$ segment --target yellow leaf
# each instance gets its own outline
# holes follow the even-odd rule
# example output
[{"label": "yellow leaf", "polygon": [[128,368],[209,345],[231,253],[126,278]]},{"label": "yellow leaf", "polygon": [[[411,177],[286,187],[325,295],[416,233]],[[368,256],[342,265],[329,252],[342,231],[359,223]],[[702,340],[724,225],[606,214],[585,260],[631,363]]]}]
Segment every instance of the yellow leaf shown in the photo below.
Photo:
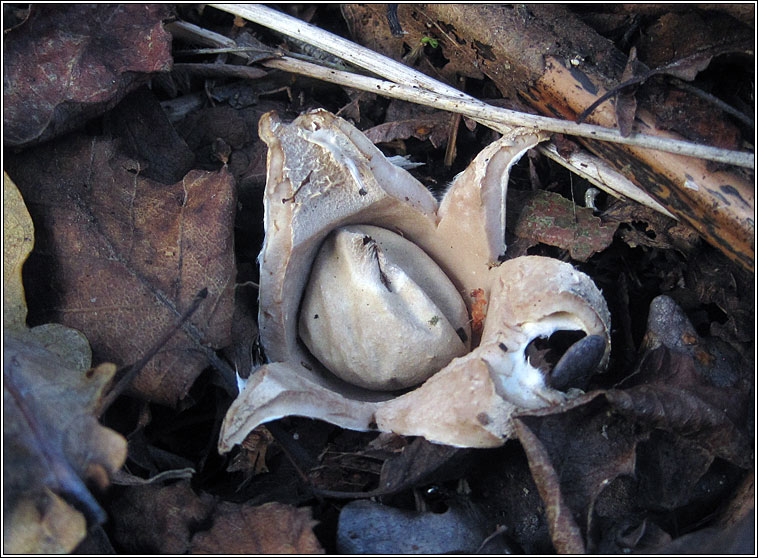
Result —
[{"label": "yellow leaf", "polygon": [[32,221],[24,202],[16,186],[7,173],[4,173],[3,204],[3,239],[4,243],[3,266],[3,302],[4,306],[3,319],[4,328],[25,329],[27,311],[22,280],[22,267],[34,245],[34,231]]},{"label": "yellow leaf", "polygon": [[39,498],[28,497],[20,501],[3,523],[3,541],[4,551],[11,554],[58,554],[71,552],[86,536],[86,521],[83,515],[50,490],[46,490]]}]

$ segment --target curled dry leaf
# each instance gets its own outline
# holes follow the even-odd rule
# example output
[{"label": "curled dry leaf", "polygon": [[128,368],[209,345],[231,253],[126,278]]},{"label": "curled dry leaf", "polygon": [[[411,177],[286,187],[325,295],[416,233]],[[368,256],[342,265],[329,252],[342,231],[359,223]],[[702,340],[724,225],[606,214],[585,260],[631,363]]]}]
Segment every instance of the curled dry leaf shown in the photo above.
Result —
[{"label": "curled dry leaf", "polygon": [[[27,150],[8,163],[8,172],[22,191],[36,225],[37,247],[27,265],[27,288],[31,295],[37,320],[59,322],[82,331],[91,342],[94,358],[124,364],[135,362],[172,326],[202,288],[208,287],[208,299],[191,318],[192,324],[176,334],[139,374],[132,388],[135,394],[171,406],[184,396],[207,362],[195,339],[214,347],[228,344],[233,306],[234,265],[232,227],[235,206],[232,177],[224,170],[217,172],[191,171],[182,181],[169,186],[135,176],[131,161],[120,154],[112,140],[75,136]],[[41,303],[52,292],[56,300]]]},{"label": "curled dry leaf", "polygon": [[[510,169],[520,156],[544,138],[533,131],[517,130],[486,147],[450,187],[441,203],[407,172],[395,166],[357,129],[326,111],[316,109],[284,125],[273,112],[261,118],[259,134],[269,147],[267,187],[264,200],[266,237],[261,255],[259,323],[262,344],[271,363],[257,369],[226,415],[218,447],[226,452],[259,424],[292,414],[325,420],[346,428],[420,435],[439,443],[468,447],[500,446],[513,432],[511,416],[516,409],[561,404],[569,395],[550,387],[543,373],[530,364],[524,353],[533,338],[550,336],[556,330],[577,330],[604,340],[597,368],[603,370],[610,350],[610,317],[601,293],[588,277],[564,262],[542,257],[517,258],[498,266],[505,252],[505,197]],[[364,379],[360,388],[344,373],[340,379],[328,369],[331,361],[321,362],[304,346],[303,320],[315,322],[323,310],[298,315],[303,299],[310,310],[308,292],[329,281],[308,285],[313,270],[320,266],[318,250],[344,226],[356,231],[355,225],[379,227],[388,233],[363,232],[354,237],[354,265],[329,263],[326,276],[345,289],[343,298],[366,296],[369,306],[344,323],[330,316],[329,333],[338,343],[339,361],[357,374],[372,368],[371,358],[393,359],[400,352],[416,367],[429,360],[424,341],[435,327],[450,327],[463,344],[471,343],[472,351],[448,355],[424,383],[402,395],[384,390],[400,379],[384,376],[377,391],[376,377]],[[430,296],[429,275],[407,272],[428,266],[420,258],[394,255],[372,236],[394,238],[398,235],[425,253],[454,286],[441,295]],[[475,318],[484,318],[482,336],[458,324],[457,311],[459,297],[470,314],[483,299],[490,306],[486,313],[478,306]],[[393,336],[393,320],[404,321],[404,339],[389,342],[382,356],[364,354],[366,342]],[[344,303],[336,296],[321,307],[345,317]]]},{"label": "curled dry leaf", "polygon": [[[716,507],[733,488],[733,481],[752,466],[746,393],[751,390],[736,388],[752,375],[752,366],[724,366],[724,358],[699,337],[681,309],[669,297],[659,296],[651,304],[646,340],[647,352],[640,360],[639,369],[614,389],[593,392],[577,398],[562,407],[530,410],[518,413],[515,419],[517,434],[528,457],[530,469],[546,507],[552,540],[559,553],[574,553],[632,550],[644,550],[646,542],[607,533],[605,527],[628,530],[621,521],[640,521],[641,533],[647,521],[649,529],[671,528],[651,510],[665,509],[690,521],[692,505]],[[724,460],[708,478],[716,457]],[[705,497],[698,487],[707,486]]]},{"label": "curled dry leaf", "polygon": [[17,146],[44,141],[83,125],[87,119],[97,116],[113,106],[127,93],[148,80],[153,72],[168,71],[172,61],[170,51],[171,35],[163,29],[163,21],[172,14],[167,5],[91,4],[33,5],[27,20],[4,35],[4,73],[3,77],[4,137],[6,144]]},{"label": "curled dry leaf", "polygon": [[[108,485],[109,479],[124,463],[126,456],[126,442],[121,435],[100,425],[94,415],[94,409],[115,372],[115,365],[105,364],[89,370],[71,367],[28,332],[6,330],[4,337],[3,443],[4,447],[4,510],[8,511],[4,525],[4,548],[11,552],[52,552],[52,545],[60,545],[68,553],[86,536],[86,524],[79,510],[93,523],[103,522],[106,516],[90,492],[91,485],[101,490]],[[78,529],[69,533],[68,528]]]}]

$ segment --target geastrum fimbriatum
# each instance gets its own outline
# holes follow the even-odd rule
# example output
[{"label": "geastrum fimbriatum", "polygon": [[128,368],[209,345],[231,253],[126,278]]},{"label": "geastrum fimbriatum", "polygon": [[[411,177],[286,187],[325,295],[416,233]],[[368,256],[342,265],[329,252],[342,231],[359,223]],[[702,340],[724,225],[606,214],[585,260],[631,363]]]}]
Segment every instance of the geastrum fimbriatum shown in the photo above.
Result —
[{"label": "geastrum fimbriatum", "polygon": [[568,398],[561,375],[575,376],[576,359],[561,359],[550,375],[532,365],[525,352],[531,341],[564,330],[583,333],[581,366],[602,370],[607,364],[610,348],[610,317],[603,296],[588,276],[559,260],[536,256],[518,257],[500,264],[505,251],[505,198],[511,166],[544,137],[536,131],[517,130],[487,146],[453,182],[441,202],[407,172],[389,161],[369,139],[349,123],[325,111],[316,109],[284,125],[274,112],[262,116],[258,132],[269,148],[265,197],[265,242],[260,256],[259,339],[269,362],[253,372],[224,419],[218,449],[228,451],[259,424],[293,414],[323,420],[345,428],[423,436],[433,442],[465,447],[494,447],[512,436],[511,416],[515,411],[559,404]]}]

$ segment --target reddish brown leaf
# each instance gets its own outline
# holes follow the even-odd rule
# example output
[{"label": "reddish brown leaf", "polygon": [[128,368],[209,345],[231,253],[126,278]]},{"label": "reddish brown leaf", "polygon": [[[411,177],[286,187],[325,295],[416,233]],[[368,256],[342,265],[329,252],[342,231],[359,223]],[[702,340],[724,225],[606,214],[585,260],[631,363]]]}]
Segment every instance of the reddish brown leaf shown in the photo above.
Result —
[{"label": "reddish brown leaf", "polygon": [[[38,237],[37,250],[26,266],[30,305],[36,304],[37,318],[45,322],[60,322],[85,332],[91,343],[95,359],[113,361],[120,365],[136,362],[172,326],[202,288],[208,287],[208,296],[187,326],[173,337],[139,374],[132,389],[145,398],[173,406],[187,391],[207,362],[198,341],[216,348],[229,342],[233,302],[234,269],[232,227],[235,204],[232,179],[225,170],[216,173],[192,171],[178,184],[167,186],[135,176],[130,161],[116,151],[113,141],[77,136],[26,151],[10,164],[9,174],[14,177],[30,208]],[[48,293],[55,293],[57,299],[39,308]]]},{"label": "reddish brown leaf", "polygon": [[558,194],[539,190],[523,207],[515,227],[515,232],[517,236],[568,250],[572,258],[578,261],[585,261],[594,254],[607,248],[612,241],[617,225],[607,225],[593,215],[592,209],[575,205],[569,200]]},{"label": "reddish brown leaf", "polygon": [[170,48],[171,36],[162,28],[162,21],[171,15],[171,7],[159,4],[60,4],[33,6],[28,20],[7,32],[4,38],[4,139],[7,144],[17,146],[46,140],[77,127],[111,107],[127,93],[148,80],[151,73],[170,70],[171,61]]},{"label": "reddish brown leaf", "polygon": [[312,528],[316,523],[312,518],[310,508],[298,508],[274,502],[268,503],[261,506],[247,506],[224,502],[216,509],[212,529],[197,534],[193,537],[190,552],[194,554],[216,554],[220,555],[243,554],[323,554],[324,551],[313,533]]}]

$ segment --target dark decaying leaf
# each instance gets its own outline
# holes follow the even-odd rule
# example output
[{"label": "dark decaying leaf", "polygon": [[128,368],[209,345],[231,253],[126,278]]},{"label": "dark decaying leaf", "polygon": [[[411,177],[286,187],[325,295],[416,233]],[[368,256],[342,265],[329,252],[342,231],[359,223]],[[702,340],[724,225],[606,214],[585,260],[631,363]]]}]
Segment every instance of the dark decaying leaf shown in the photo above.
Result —
[{"label": "dark decaying leaf", "polygon": [[368,129],[364,133],[374,143],[390,142],[396,139],[408,139],[412,137],[423,141],[428,139],[435,149],[445,145],[447,141],[452,115],[444,112],[438,112],[433,114],[421,114],[415,118],[405,120],[386,122]]},{"label": "dark decaying leaf", "polygon": [[[46,536],[32,536],[36,523],[68,521],[64,518],[79,514],[72,506],[81,511],[91,523],[103,523],[107,517],[89,489],[105,489],[110,478],[122,465],[126,457],[126,441],[117,433],[100,425],[93,414],[106,386],[115,372],[115,366],[107,364],[88,370],[72,368],[34,336],[27,333],[6,331],[4,335],[3,400],[3,481],[4,541],[11,552],[36,552],[53,551],[51,546],[24,546],[28,544],[45,544]],[[73,533],[62,533],[60,539],[52,542],[63,545],[62,552],[70,552],[74,547],[65,548],[66,542]]]},{"label": "dark decaying leaf", "polygon": [[644,347],[648,347],[637,370],[614,389],[588,393],[561,407],[520,413],[515,423],[538,488],[546,506],[553,544],[558,552],[616,552],[649,549],[664,543],[689,522],[696,524],[719,506],[719,500],[729,494],[753,462],[753,450],[748,430],[749,418],[746,383],[753,367],[727,360],[717,347],[700,338],[683,313],[669,297],[659,297],[652,302]]},{"label": "dark decaying leaf", "polygon": [[163,29],[162,23],[172,12],[171,6],[158,4],[59,4],[33,6],[27,20],[4,35],[4,74],[3,78],[4,124],[4,139],[6,145],[19,146],[46,140],[81,126],[89,119],[101,114],[113,106],[127,93],[147,81],[152,73],[169,71],[172,59],[170,53],[171,36]]},{"label": "dark decaying leaf", "polygon": [[428,482],[444,480],[449,473],[462,463],[469,451],[464,449],[432,443],[420,437],[415,439],[396,456],[391,457],[385,461],[382,467],[380,477],[380,489],[388,493],[397,492]]},{"label": "dark decaying leaf", "polygon": [[235,205],[232,177],[223,169],[218,172],[191,171],[181,182],[167,186],[140,177],[133,166],[134,162],[120,154],[111,140],[74,136],[25,151],[8,164],[9,173],[20,187],[36,225],[37,250],[24,268],[31,312],[39,321],[64,323],[87,334],[96,361],[110,360],[120,365],[136,362],[172,326],[202,288],[208,287],[208,297],[191,319],[141,371],[132,389],[147,399],[173,405],[185,395],[207,361],[198,341],[213,346],[225,346],[230,336],[235,272],[232,230]]},{"label": "dark decaying leaf", "polygon": [[324,552],[312,532],[315,523],[308,508],[298,508],[278,503],[272,503],[256,506],[219,501],[213,496],[203,492],[197,493],[190,486],[190,481],[179,481],[165,486],[151,485],[127,488],[113,504],[114,541],[129,552],[138,553],[177,554],[191,553],[224,555],[235,554],[311,554]]},{"label": "dark decaying leaf", "polygon": [[165,184],[173,184],[181,180],[193,166],[195,156],[171,124],[155,96],[149,89],[143,87],[129,94],[112,110],[108,113],[106,120],[109,133],[120,140],[120,147],[124,154],[137,160],[140,165],[140,176]]},{"label": "dark decaying leaf", "polygon": [[643,384],[623,390],[610,390],[605,394],[616,410],[641,422],[690,438],[716,455],[744,468],[750,467],[752,456],[749,437],[742,427],[746,422],[747,402],[743,392],[734,388],[710,385],[696,371],[693,358],[660,346],[645,357],[641,365],[640,373]]},{"label": "dark decaying leaf", "polygon": [[499,525],[507,526],[507,536],[514,546],[514,553],[522,552],[527,555],[544,554],[555,554],[555,549],[551,541],[546,514],[545,504],[541,498],[522,446],[516,441],[506,442],[503,447],[488,451],[477,460],[467,476],[468,483],[474,494],[480,495],[486,503],[489,515]]},{"label": "dark decaying leaf", "polygon": [[602,395],[590,394],[576,400],[566,407],[557,409],[553,408],[520,415],[515,422],[518,436],[523,445],[540,494],[545,503],[554,547],[560,553],[586,553],[585,536],[595,499],[609,483],[619,476],[634,474],[636,444],[646,434],[637,432],[633,421],[614,413],[610,413]]},{"label": "dark decaying leaf", "polygon": [[215,507],[215,499],[209,494],[196,494],[190,487],[188,479],[164,486],[153,484],[125,489],[122,495],[115,500],[111,507],[114,542],[129,553],[181,554],[189,552],[191,535],[197,527],[209,517]]}]

